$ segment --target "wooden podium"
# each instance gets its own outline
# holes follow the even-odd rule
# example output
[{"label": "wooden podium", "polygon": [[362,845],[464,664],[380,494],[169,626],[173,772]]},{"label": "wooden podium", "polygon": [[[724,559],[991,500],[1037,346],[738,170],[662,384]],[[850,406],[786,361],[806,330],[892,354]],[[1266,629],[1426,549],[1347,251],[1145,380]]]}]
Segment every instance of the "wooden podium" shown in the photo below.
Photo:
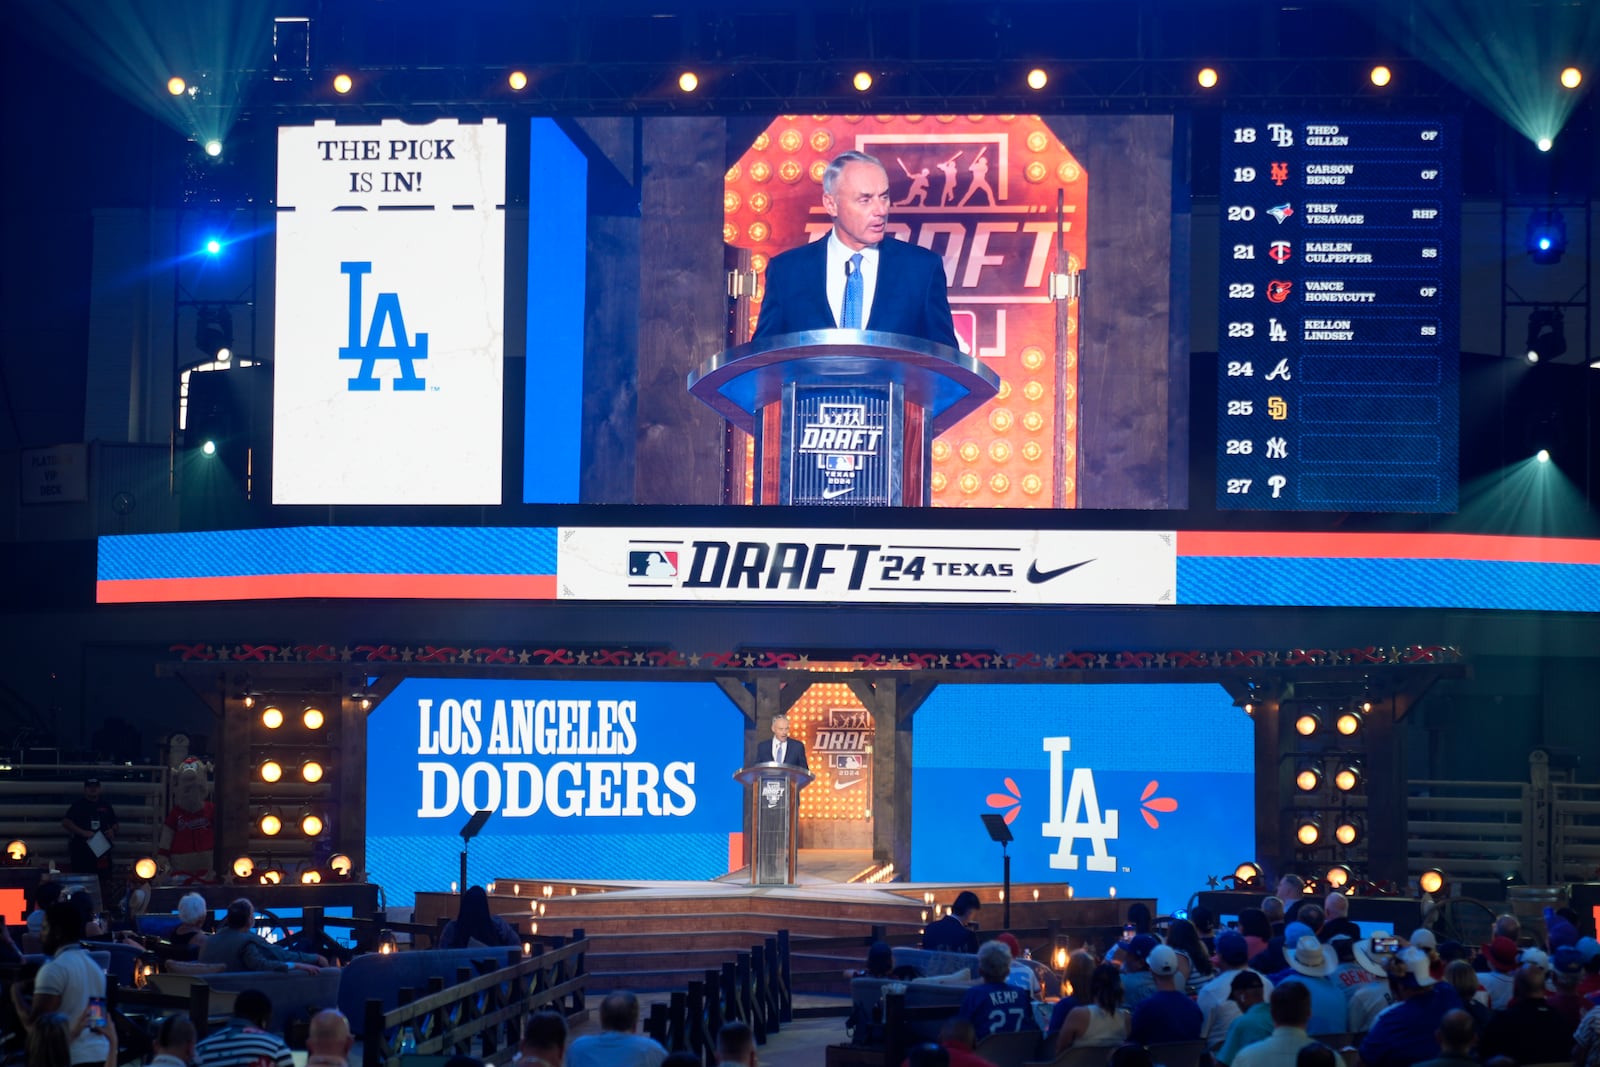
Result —
[{"label": "wooden podium", "polygon": [[753,837],[749,867],[751,885],[793,885],[796,877],[798,803],[800,790],[813,780],[813,776],[803,769],[784,763],[762,762],[742,769],[734,774],[734,778],[747,786],[751,807],[751,825]]}]

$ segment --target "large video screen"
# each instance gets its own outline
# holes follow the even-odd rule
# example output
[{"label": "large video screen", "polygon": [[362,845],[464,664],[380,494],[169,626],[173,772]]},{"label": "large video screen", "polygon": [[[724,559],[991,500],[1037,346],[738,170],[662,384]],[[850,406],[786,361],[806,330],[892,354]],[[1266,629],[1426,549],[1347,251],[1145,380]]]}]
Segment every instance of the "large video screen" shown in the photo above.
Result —
[{"label": "large video screen", "polygon": [[1254,745],[1251,721],[1214,685],[950,686],[937,689],[917,712],[913,766],[912,871],[918,881],[961,883],[994,881],[1002,860],[979,815],[1000,814],[1016,839],[1009,847],[1015,881],[1069,883],[1079,895],[1155,896],[1165,908],[1180,906],[1194,892],[1254,853]]},{"label": "large video screen", "polygon": [[272,500],[276,504],[499,504],[502,500],[506,129],[493,119],[474,124],[442,119],[426,124],[335,125],[332,121],[279,129]]}]

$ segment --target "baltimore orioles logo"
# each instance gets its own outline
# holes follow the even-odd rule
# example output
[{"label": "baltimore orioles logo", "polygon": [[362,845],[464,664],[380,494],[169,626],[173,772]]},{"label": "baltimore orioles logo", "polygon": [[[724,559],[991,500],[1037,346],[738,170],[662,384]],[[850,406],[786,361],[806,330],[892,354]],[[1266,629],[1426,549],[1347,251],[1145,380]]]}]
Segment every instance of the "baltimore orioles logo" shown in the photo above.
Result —
[{"label": "baltimore orioles logo", "polygon": [[1274,303],[1283,303],[1288,297],[1292,288],[1292,282],[1281,280],[1270,280],[1267,285],[1266,294],[1268,300]]}]

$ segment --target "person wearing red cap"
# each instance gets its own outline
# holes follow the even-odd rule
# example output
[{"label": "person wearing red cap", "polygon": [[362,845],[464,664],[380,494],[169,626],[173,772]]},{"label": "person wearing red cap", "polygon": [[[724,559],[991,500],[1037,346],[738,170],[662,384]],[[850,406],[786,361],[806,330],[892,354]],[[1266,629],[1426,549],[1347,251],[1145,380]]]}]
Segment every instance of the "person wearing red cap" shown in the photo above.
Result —
[{"label": "person wearing red cap", "polygon": [[1518,951],[1516,943],[1507,936],[1497,935],[1483,949],[1483,955],[1491,970],[1479,974],[1480,983],[1489,996],[1491,1011],[1503,1011],[1510,1003],[1513,995],[1514,973],[1518,966]]}]

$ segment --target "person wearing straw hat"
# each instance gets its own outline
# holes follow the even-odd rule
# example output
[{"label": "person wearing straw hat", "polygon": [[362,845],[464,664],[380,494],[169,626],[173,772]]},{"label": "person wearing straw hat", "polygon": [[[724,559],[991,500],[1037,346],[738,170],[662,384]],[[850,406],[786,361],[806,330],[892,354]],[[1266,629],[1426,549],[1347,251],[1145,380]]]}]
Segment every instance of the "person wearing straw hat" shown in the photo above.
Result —
[{"label": "person wearing straw hat", "polygon": [[1289,971],[1280,984],[1298,982],[1306,985],[1310,995],[1312,1007],[1309,1031],[1313,1033],[1332,1033],[1342,1031],[1346,1021],[1347,1011],[1346,999],[1341,989],[1329,978],[1337,966],[1337,956],[1313,934],[1306,934],[1299,937],[1287,955]]},{"label": "person wearing straw hat", "polygon": [[1420,949],[1408,947],[1397,952],[1389,964],[1389,983],[1398,1002],[1376,1019],[1359,1049],[1364,1067],[1405,1067],[1437,1056],[1439,1048],[1436,1033],[1444,1015],[1462,1006],[1453,986],[1432,979],[1428,955]]},{"label": "person wearing straw hat", "polygon": [[1352,1033],[1367,1032],[1379,1014],[1396,1001],[1388,980],[1389,966],[1397,950],[1393,939],[1379,941],[1369,938],[1355,942],[1351,949],[1356,962],[1374,978],[1372,982],[1348,987],[1346,1030]]}]

